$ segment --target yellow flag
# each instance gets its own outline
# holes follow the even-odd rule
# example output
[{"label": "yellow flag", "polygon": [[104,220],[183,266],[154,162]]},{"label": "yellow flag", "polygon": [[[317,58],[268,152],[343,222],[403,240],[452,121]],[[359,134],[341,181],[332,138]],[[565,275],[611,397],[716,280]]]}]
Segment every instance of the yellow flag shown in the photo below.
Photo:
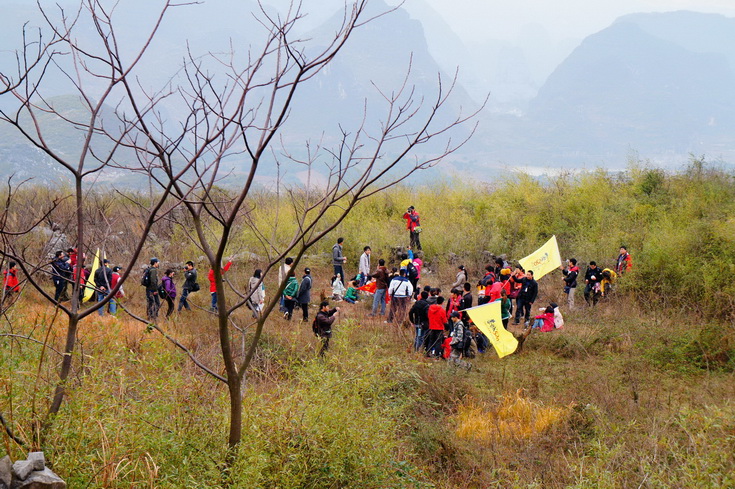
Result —
[{"label": "yellow flag", "polygon": [[532,270],[534,273],[534,279],[538,280],[545,275],[561,266],[561,258],[556,238],[557,237],[553,236],[543,246],[530,255],[518,261],[525,270]]},{"label": "yellow flag", "polygon": [[95,293],[94,289],[95,285],[94,277],[95,273],[99,266],[99,247],[95,253],[90,275],[87,281],[87,287],[84,294],[83,302],[87,302],[92,298]]},{"label": "yellow flag", "polygon": [[475,324],[487,337],[495,349],[499,357],[502,358],[515,352],[518,342],[514,336],[502,326],[501,301],[494,301],[494,302],[465,310]]}]

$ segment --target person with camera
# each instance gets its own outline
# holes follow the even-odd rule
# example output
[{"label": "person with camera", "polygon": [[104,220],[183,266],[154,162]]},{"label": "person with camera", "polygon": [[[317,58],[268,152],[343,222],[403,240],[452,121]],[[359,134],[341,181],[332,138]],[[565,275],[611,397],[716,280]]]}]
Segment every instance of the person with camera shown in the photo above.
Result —
[{"label": "person with camera", "polygon": [[422,250],[419,236],[422,230],[420,223],[420,218],[418,213],[413,206],[409,206],[403,217],[406,221],[407,229],[410,235],[410,247],[415,250]]}]

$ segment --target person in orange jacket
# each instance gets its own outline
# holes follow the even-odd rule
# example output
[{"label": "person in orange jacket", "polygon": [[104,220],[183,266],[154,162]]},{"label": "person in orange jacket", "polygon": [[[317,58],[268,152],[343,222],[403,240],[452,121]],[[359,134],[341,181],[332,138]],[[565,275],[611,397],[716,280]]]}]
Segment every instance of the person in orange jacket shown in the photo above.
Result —
[{"label": "person in orange jacket", "polygon": [[[218,301],[216,288],[216,284],[214,270],[210,269],[208,274],[208,278],[210,283],[211,305],[210,312],[217,312],[218,308],[217,301]],[[221,269],[221,273],[223,274],[229,270],[232,264],[232,261],[228,261],[226,265]]]}]

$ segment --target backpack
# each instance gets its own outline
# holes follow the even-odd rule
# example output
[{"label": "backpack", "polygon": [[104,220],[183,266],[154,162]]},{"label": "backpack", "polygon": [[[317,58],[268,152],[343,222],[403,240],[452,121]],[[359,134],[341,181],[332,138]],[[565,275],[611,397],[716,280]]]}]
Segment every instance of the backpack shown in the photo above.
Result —
[{"label": "backpack", "polygon": [[411,260],[407,265],[407,278],[410,280],[416,280],[418,277],[418,271],[416,267]]},{"label": "backpack", "polygon": [[146,268],[143,275],[141,279],[141,285],[147,287],[151,286],[150,279],[150,268]]},{"label": "backpack", "polygon": [[197,281],[192,284],[192,287],[191,292],[196,292],[200,290],[200,286]]},{"label": "backpack", "polygon": [[159,284],[158,289],[158,291],[160,298],[165,299],[169,298],[168,297],[168,294],[163,284]]}]

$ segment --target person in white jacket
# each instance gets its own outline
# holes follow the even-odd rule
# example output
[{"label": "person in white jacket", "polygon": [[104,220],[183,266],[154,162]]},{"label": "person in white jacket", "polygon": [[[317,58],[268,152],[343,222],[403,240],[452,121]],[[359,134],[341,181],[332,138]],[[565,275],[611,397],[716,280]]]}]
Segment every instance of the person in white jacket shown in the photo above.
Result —
[{"label": "person in white jacket", "polygon": [[366,284],[370,276],[371,271],[370,264],[370,260],[371,250],[370,246],[365,246],[363,253],[360,257],[359,264],[359,270],[360,278],[359,285],[360,287]]}]

